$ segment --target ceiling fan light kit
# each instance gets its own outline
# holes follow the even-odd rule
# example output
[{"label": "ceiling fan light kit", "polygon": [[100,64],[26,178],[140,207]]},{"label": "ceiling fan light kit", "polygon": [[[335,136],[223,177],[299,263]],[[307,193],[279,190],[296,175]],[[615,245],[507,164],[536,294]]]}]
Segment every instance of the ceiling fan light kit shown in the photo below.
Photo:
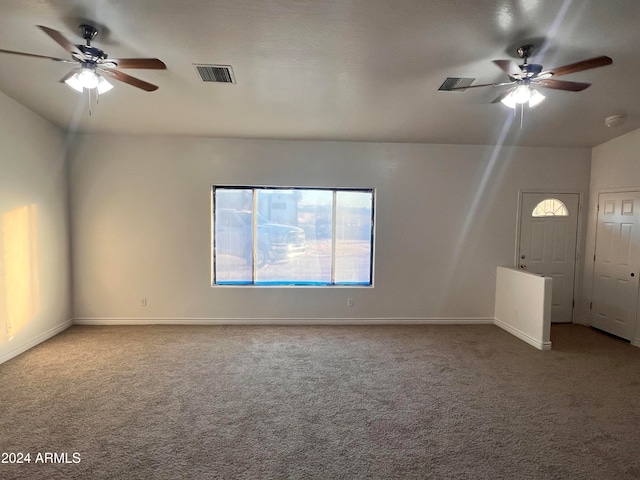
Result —
[{"label": "ceiling fan light kit", "polygon": [[104,77],[95,73],[95,69],[87,68],[83,67],[80,72],[76,71],[69,77],[64,80],[67,85],[73,89],[81,93],[86,89],[87,90],[97,89],[98,94],[104,94],[113,88],[113,85],[107,81]]},{"label": "ceiling fan light kit", "polygon": [[531,88],[527,85],[520,85],[514,90],[508,93],[505,97],[500,100],[504,105],[514,110],[519,105],[528,104],[529,108],[533,108],[541,103],[546,97],[537,90]]}]

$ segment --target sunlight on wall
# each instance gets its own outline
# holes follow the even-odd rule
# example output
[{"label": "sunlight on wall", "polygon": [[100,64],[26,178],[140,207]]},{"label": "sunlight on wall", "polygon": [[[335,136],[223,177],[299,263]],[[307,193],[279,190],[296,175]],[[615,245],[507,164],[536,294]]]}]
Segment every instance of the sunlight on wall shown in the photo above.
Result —
[{"label": "sunlight on wall", "polygon": [[39,308],[39,294],[36,241],[36,206],[32,205],[19,208],[3,214],[0,226],[0,344],[10,339],[34,317]]}]

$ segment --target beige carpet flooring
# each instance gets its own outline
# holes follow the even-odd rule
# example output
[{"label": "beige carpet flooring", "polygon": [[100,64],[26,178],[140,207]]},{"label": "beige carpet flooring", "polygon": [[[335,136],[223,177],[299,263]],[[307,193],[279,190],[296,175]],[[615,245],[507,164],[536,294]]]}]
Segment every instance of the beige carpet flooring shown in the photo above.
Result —
[{"label": "beige carpet flooring", "polygon": [[[220,326],[168,326],[74,327],[0,366],[0,451],[31,453],[31,463],[13,464],[0,463],[0,479],[566,479],[640,479],[640,349],[592,329],[575,325],[553,325],[552,332],[553,351],[538,351],[495,326],[318,326],[314,327]],[[47,452],[50,459],[69,463],[43,463]]]}]

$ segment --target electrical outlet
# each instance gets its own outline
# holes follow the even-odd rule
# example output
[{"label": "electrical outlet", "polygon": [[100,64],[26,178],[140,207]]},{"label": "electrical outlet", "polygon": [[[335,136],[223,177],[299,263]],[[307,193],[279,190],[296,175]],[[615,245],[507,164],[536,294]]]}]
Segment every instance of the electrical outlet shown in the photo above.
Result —
[{"label": "electrical outlet", "polygon": [[354,305],[354,299],[350,297],[347,300],[347,306],[349,307],[353,307]]}]

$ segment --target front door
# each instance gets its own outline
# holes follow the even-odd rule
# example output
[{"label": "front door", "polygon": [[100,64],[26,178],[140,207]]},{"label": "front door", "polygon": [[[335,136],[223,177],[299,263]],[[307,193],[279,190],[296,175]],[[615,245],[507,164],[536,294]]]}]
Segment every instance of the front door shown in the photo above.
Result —
[{"label": "front door", "polygon": [[551,321],[557,323],[572,323],[574,300],[574,279],[576,259],[576,252],[579,194],[523,193],[521,200],[518,268],[552,278],[552,298]]},{"label": "front door", "polygon": [[626,192],[622,193],[603,193],[599,195],[598,215],[594,264],[593,293],[591,308],[592,312],[592,326],[626,339],[631,340],[635,332],[640,272],[640,192]]}]

